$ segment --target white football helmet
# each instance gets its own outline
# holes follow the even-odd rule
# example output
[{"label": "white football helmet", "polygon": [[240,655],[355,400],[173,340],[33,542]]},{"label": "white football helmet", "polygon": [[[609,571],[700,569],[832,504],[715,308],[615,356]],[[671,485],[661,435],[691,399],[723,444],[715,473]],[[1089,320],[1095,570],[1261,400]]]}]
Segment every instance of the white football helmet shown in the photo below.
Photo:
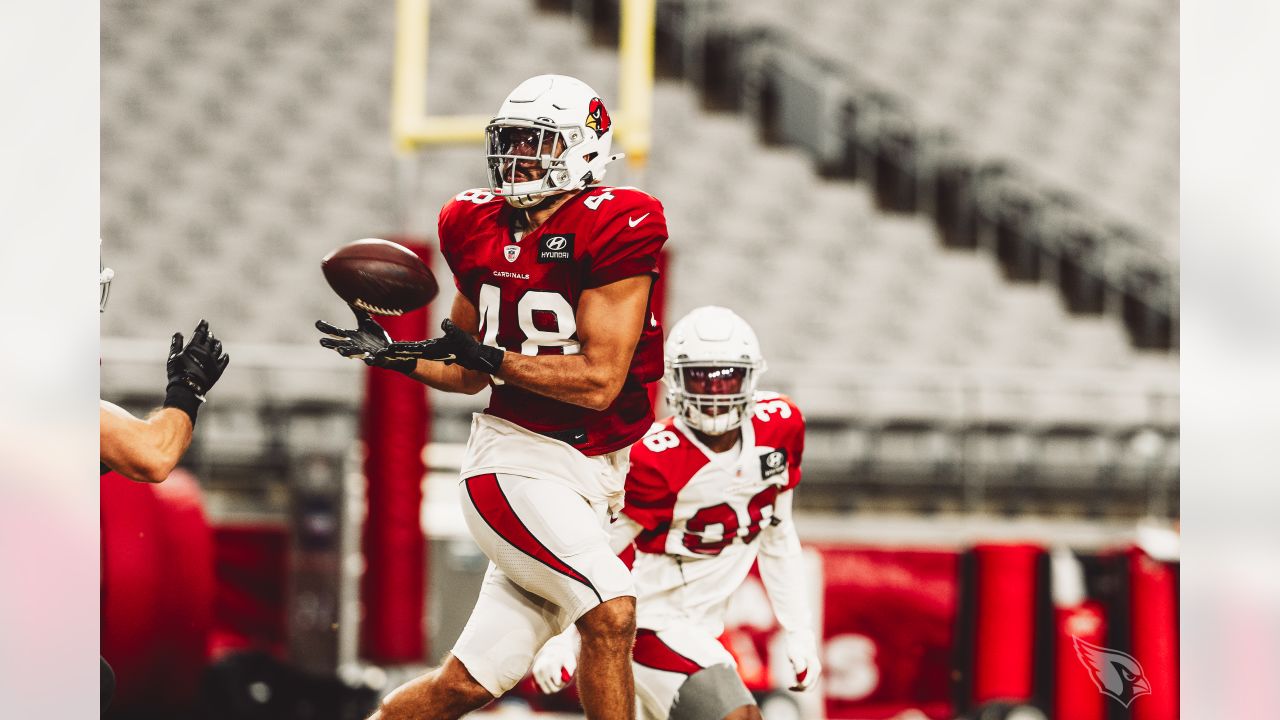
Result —
[{"label": "white football helmet", "polygon": [[611,155],[612,123],[604,104],[594,90],[578,79],[562,75],[540,75],[524,81],[510,93],[486,129],[486,151],[489,183],[493,191],[515,207],[526,208],[534,206],[552,194],[580,189],[604,179],[606,164],[623,156]]},{"label": "white football helmet", "polygon": [[676,414],[690,427],[709,435],[721,435],[741,426],[751,415],[757,381],[766,368],[756,335],[748,323],[729,309],[716,306],[704,306],[694,310],[678,321],[671,330],[665,346],[665,382],[669,400]]},{"label": "white football helmet", "polygon": [[101,249],[102,243],[101,237],[99,241],[100,249],[100,269],[99,278],[100,300],[100,313],[105,312],[105,309],[109,295],[110,285],[114,277],[114,271],[103,264]]}]

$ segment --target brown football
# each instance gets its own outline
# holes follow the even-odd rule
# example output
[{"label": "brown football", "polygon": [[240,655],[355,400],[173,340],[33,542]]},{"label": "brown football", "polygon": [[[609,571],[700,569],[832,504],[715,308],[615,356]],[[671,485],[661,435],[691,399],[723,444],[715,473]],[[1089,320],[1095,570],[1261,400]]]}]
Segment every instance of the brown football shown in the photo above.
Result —
[{"label": "brown football", "polygon": [[386,240],[369,238],[354,241],[331,252],[323,258],[321,265],[324,276],[334,291],[346,302],[374,314],[383,315],[400,315],[428,304],[438,294],[438,285],[428,266],[413,252],[404,246]]}]

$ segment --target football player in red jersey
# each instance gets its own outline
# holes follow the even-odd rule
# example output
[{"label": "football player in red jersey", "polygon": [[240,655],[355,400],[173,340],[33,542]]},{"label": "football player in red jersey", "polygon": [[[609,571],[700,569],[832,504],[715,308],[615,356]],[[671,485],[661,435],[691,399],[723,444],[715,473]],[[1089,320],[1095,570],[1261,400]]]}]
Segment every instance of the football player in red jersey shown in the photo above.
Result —
[{"label": "football player in red jersey", "polygon": [[660,203],[637,189],[600,185],[611,156],[612,122],[599,96],[583,82],[565,76],[545,75],[526,80],[509,95],[486,129],[489,188],[463,191],[440,210],[439,243],[459,289],[441,337],[420,342],[392,342],[365,313],[354,331],[319,322],[325,347],[408,375],[436,389],[473,394],[491,386],[489,408],[474,417],[463,473],[462,509],[471,532],[491,562],[472,616],[444,665],[385,697],[376,719],[455,718],[505,693],[526,674],[539,647],[572,624],[582,635],[582,699],[589,718],[633,718],[634,688],[629,655],[634,636],[634,590],[630,572],[610,550],[606,528],[610,515],[620,508],[630,446],[644,434],[654,418],[645,385],[662,377],[662,331],[648,305],[667,228]]},{"label": "football player in red jersey", "polygon": [[[754,390],[765,364],[754,332],[744,320],[725,308],[709,306],[696,309],[673,326],[666,348],[666,382],[675,416],[658,423],[632,450],[623,514],[610,533],[616,551],[636,543],[635,575],[638,592],[638,632],[632,659],[642,717],[688,720],[759,719],[759,709],[736,672],[736,663],[720,642],[728,600],[756,562],[779,624],[785,631],[787,653],[796,679],[791,689],[807,690],[821,672],[792,512],[793,490],[799,482],[805,423],[797,407],[785,396]],[[572,630],[547,642],[532,668],[539,687],[549,693],[565,687],[575,668]]]}]

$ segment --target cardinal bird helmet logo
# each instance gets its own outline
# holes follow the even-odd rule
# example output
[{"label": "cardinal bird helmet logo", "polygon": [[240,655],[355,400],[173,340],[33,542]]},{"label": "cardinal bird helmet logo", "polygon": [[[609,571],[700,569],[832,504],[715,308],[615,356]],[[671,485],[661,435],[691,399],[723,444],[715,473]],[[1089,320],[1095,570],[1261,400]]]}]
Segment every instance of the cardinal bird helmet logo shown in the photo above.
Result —
[{"label": "cardinal bird helmet logo", "polygon": [[584,124],[595,132],[597,138],[601,136],[609,130],[611,123],[609,115],[600,98],[596,97],[590,101],[588,109],[588,115]]},{"label": "cardinal bird helmet logo", "polygon": [[1115,699],[1127,708],[1138,697],[1151,693],[1151,687],[1139,662],[1131,656],[1123,652],[1096,646],[1073,635],[1077,656],[1088,671],[1099,691]]}]

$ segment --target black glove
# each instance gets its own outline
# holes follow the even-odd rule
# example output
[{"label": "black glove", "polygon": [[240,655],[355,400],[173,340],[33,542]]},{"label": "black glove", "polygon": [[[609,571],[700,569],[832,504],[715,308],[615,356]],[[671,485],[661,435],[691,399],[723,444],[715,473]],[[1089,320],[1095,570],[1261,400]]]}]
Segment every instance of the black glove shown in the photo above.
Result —
[{"label": "black glove", "polygon": [[173,335],[166,367],[168,378],[164,406],[177,408],[187,413],[194,424],[197,412],[207,393],[219,379],[229,362],[229,355],[223,354],[221,342],[209,333],[207,321],[202,319],[194,331],[190,341],[184,347],[182,334],[178,332]]},{"label": "black glove", "polygon": [[324,347],[334,350],[344,357],[363,360],[367,365],[388,369],[407,374],[413,371],[416,366],[416,360],[384,358],[376,354],[392,345],[391,338],[369,313],[353,305],[349,305],[357,320],[357,328],[353,330],[341,329],[324,321],[317,321],[315,325],[318,330],[333,337],[321,338],[319,342]]},{"label": "black glove", "polygon": [[443,337],[417,342],[396,342],[377,352],[376,357],[390,361],[400,361],[422,359],[440,361],[448,365],[456,363],[468,369],[493,375],[499,371],[506,352],[500,348],[481,344],[470,334],[457,327],[449,318],[442,322]]}]

